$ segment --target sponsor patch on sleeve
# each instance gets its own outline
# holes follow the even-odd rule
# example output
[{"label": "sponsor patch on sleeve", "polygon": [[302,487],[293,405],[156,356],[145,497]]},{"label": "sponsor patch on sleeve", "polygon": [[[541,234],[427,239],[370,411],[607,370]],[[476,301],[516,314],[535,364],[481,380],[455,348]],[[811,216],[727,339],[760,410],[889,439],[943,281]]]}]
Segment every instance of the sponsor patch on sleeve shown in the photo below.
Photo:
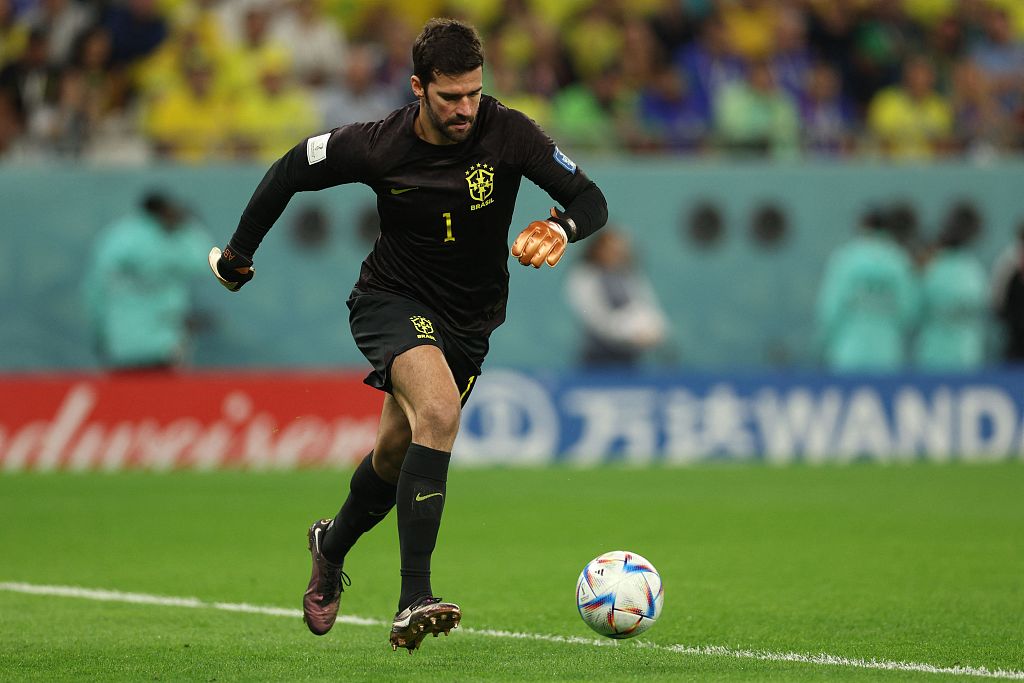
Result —
[{"label": "sponsor patch on sleeve", "polygon": [[309,165],[313,165],[327,159],[327,146],[331,133],[326,133],[318,136],[308,138],[307,143],[307,157]]},{"label": "sponsor patch on sleeve", "polygon": [[554,150],[553,159],[560,165],[573,174],[574,174],[577,168],[576,164],[556,146]]}]

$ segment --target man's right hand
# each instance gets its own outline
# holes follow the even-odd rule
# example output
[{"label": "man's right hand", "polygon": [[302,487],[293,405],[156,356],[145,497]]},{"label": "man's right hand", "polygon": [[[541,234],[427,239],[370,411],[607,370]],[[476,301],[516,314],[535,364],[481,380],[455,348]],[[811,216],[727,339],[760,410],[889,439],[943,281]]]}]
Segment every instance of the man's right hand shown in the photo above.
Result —
[{"label": "man's right hand", "polygon": [[229,246],[222,251],[217,247],[213,247],[209,253],[208,262],[213,273],[219,282],[230,291],[235,292],[254,277],[255,271],[250,260],[236,252]]}]

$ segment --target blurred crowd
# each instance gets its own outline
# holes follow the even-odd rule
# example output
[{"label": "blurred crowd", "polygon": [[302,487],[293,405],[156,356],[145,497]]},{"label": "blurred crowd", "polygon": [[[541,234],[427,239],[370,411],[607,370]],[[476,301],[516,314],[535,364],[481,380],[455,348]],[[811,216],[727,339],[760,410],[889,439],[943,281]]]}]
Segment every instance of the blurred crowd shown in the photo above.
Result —
[{"label": "blurred crowd", "polygon": [[982,212],[972,202],[961,201],[951,206],[933,242],[925,243],[919,239],[916,214],[911,206],[903,203],[874,207],[863,214],[857,236],[836,248],[827,262],[817,302],[818,340],[824,366],[834,371],[893,372],[909,368],[931,371],[975,371],[996,360],[1016,364],[1024,360],[1024,224],[1018,230],[1017,238],[1004,249],[991,269],[985,266],[971,248],[983,230]]},{"label": "blurred crowd", "polygon": [[444,14],[468,19],[481,29],[487,53],[485,90],[533,117],[567,148],[606,151],[769,156],[775,158],[868,156],[915,160],[951,155],[984,158],[1017,153],[1024,144],[1024,2],[1017,0],[175,0],[0,0],[0,159],[16,162],[69,157],[93,162],[142,163],[159,158],[191,163],[225,160],[273,159],[306,135],[356,120],[374,120],[409,100],[410,46],[425,19]]}]

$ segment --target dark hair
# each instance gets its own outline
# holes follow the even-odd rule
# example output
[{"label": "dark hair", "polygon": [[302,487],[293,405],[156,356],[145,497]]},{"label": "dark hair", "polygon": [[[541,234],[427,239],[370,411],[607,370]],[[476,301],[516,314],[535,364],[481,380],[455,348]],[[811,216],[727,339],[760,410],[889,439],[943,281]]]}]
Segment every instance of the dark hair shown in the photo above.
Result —
[{"label": "dark hair", "polygon": [[971,200],[960,200],[949,209],[938,240],[940,246],[950,248],[957,248],[965,246],[974,240],[981,233],[983,226],[983,220],[979,209]]},{"label": "dark hair", "polygon": [[874,205],[867,208],[860,216],[860,225],[864,228],[874,231],[881,231],[888,230],[889,226],[889,218],[884,207]]},{"label": "dark hair", "polygon": [[173,199],[161,190],[150,190],[141,198],[141,208],[148,214],[154,216],[158,216],[174,206]]},{"label": "dark hair", "polygon": [[890,205],[887,212],[887,218],[888,228],[896,241],[904,245],[911,245],[917,241],[920,223],[916,207],[907,201],[899,200]]},{"label": "dark hair", "polygon": [[452,18],[433,18],[427,22],[422,31],[413,44],[412,51],[414,73],[419,79],[424,88],[439,74],[454,76],[471,71],[483,65],[484,61],[482,44],[478,33],[472,26]]}]

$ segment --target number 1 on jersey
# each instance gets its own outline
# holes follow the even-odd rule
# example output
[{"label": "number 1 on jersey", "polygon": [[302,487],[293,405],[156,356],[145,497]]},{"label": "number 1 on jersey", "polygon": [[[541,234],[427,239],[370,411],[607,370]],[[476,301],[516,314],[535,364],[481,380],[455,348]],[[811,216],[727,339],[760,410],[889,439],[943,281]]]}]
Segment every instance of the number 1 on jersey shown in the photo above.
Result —
[{"label": "number 1 on jersey", "polygon": [[446,226],[446,236],[443,242],[451,242],[456,241],[452,233],[452,227],[451,212],[445,212],[441,215],[444,217]]}]

